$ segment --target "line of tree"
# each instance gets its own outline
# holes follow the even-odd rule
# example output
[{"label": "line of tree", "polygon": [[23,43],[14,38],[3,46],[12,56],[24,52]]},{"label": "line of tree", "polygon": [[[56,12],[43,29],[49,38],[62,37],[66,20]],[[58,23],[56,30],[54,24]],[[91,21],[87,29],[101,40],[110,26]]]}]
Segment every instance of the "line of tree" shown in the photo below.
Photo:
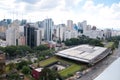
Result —
[{"label": "line of tree", "polygon": [[0,50],[6,53],[6,57],[12,58],[15,57],[20,56],[24,56],[28,53],[32,53],[33,51],[30,47],[26,46],[9,46],[5,47],[0,47]]},{"label": "line of tree", "polygon": [[[10,59],[11,58],[20,57],[28,55],[30,53],[35,53],[40,54],[39,57],[41,55],[46,56],[44,55],[49,55],[49,53],[51,53],[55,50],[54,49],[50,49],[47,45],[42,45],[38,46],[32,49],[28,46],[10,46],[4,47],[0,47],[0,50],[6,53],[6,57]],[[50,55],[51,55],[52,54],[50,54]]]},{"label": "line of tree", "polygon": [[64,42],[66,46],[71,46],[83,44],[87,44],[95,46],[99,46],[103,47],[105,45],[103,45],[101,40],[99,39],[93,39],[83,35],[83,36],[76,38],[74,38],[68,39]]}]

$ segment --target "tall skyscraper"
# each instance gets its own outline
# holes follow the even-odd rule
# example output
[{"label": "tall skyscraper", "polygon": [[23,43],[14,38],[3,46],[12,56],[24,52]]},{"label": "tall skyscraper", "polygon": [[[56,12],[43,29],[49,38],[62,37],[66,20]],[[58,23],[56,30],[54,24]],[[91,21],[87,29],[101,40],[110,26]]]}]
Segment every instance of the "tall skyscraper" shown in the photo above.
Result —
[{"label": "tall skyscraper", "polygon": [[49,19],[45,19],[44,22],[45,34],[45,40],[48,41],[52,41],[52,35],[54,24],[53,20],[50,18]]},{"label": "tall skyscraper", "polygon": [[16,45],[17,38],[16,37],[16,32],[15,28],[11,28],[11,27],[7,29],[6,32],[6,39],[7,45]]},{"label": "tall skyscraper", "polygon": [[24,31],[25,41],[26,45],[30,46],[31,48],[35,46],[34,42],[35,44],[34,33],[35,28],[29,24],[28,24],[24,26]]},{"label": "tall skyscraper", "polygon": [[56,31],[56,36],[59,38],[57,39],[63,41],[64,40],[64,36],[65,28],[66,27],[65,24],[59,24],[58,26],[57,24]]},{"label": "tall skyscraper", "polygon": [[72,30],[73,28],[73,21],[71,20],[67,20],[67,24],[68,30]]},{"label": "tall skyscraper", "polygon": [[110,38],[112,34],[112,33],[111,29],[107,29],[104,31],[105,37],[106,38]]},{"label": "tall skyscraper", "polygon": [[35,38],[34,36],[35,40],[35,46],[39,46],[41,44],[42,38],[42,31],[40,29],[36,29],[35,32]]},{"label": "tall skyscraper", "polygon": [[42,36],[40,35],[42,34],[41,31],[36,28],[32,25],[30,24],[26,24],[24,27],[24,31],[25,41],[26,45],[30,46],[32,48],[36,46],[39,46],[41,43]]},{"label": "tall skyscraper", "polygon": [[20,24],[18,20],[14,20],[16,21],[12,21],[14,22],[10,24],[9,27],[6,31],[6,40],[8,45],[18,45],[18,41],[20,33],[19,35],[19,28]]},{"label": "tall skyscraper", "polygon": [[23,19],[21,21],[21,25],[25,25],[27,22],[27,20]]},{"label": "tall skyscraper", "polygon": [[81,21],[81,26],[83,29],[83,34],[85,34],[87,30],[87,21],[83,21],[82,23]]}]

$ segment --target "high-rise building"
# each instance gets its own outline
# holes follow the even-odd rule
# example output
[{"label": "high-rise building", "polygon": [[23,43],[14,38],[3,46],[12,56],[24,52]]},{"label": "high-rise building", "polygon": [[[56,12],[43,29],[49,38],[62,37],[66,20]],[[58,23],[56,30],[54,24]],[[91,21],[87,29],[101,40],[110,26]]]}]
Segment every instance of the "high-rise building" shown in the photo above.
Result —
[{"label": "high-rise building", "polygon": [[36,22],[39,28],[43,28],[44,26],[44,21],[40,21]]},{"label": "high-rise building", "polygon": [[20,35],[19,34],[19,28],[20,24],[18,20],[14,20],[16,21],[12,21],[14,22],[10,24],[9,27],[6,31],[6,40],[8,45],[18,45],[18,40]]},{"label": "high-rise building", "polygon": [[46,41],[52,41],[52,35],[54,24],[53,20],[50,18],[49,19],[45,19],[44,22],[45,33],[44,31],[45,35],[44,37]]},{"label": "high-rise building", "polygon": [[83,27],[81,22],[78,22],[78,28],[81,30],[83,30]]},{"label": "high-rise building", "polygon": [[82,23],[81,21],[81,26],[83,29],[83,34],[86,33],[87,29],[87,21],[83,21]]},{"label": "high-rise building", "polygon": [[21,21],[21,25],[25,25],[27,22],[27,20],[23,19]]},{"label": "high-rise building", "polygon": [[71,20],[67,20],[67,24],[68,30],[72,30],[73,28],[73,21]]},{"label": "high-rise building", "polygon": [[64,40],[64,36],[65,28],[66,28],[65,24],[58,24],[60,25],[56,26],[56,35],[58,39],[58,40],[63,41]]},{"label": "high-rise building", "polygon": [[35,32],[35,45],[38,46],[41,44],[42,38],[42,31],[40,29],[36,29]]},{"label": "high-rise building", "polygon": [[112,34],[112,33],[111,29],[107,29],[104,31],[105,37],[106,38],[110,38]]},{"label": "high-rise building", "polygon": [[30,46],[31,48],[35,46],[35,42],[34,33],[35,27],[34,27],[29,24],[28,24],[24,26],[24,31],[25,41],[26,45]]},{"label": "high-rise building", "polygon": [[15,28],[11,28],[11,27],[7,29],[6,34],[6,39],[7,45],[16,45],[17,38],[16,37],[16,32]]},{"label": "high-rise building", "polygon": [[36,46],[39,46],[41,44],[42,34],[40,30],[36,28],[32,25],[30,24],[26,24],[24,27],[24,31],[25,41],[26,45],[30,46],[32,48]]}]

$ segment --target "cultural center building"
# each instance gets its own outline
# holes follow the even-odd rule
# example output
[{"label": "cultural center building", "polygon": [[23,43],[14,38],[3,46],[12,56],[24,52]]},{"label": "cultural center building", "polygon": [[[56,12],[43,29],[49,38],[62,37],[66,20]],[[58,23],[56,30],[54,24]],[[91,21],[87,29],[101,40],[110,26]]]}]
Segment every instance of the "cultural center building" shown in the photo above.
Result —
[{"label": "cultural center building", "polygon": [[81,45],[71,48],[61,51],[60,51],[57,53],[55,53],[56,55],[62,57],[74,60],[82,62],[89,63],[90,65],[94,65],[95,63],[99,61],[105,57],[111,52],[110,49],[104,47],[94,46],[89,45],[85,44],[83,45]]}]

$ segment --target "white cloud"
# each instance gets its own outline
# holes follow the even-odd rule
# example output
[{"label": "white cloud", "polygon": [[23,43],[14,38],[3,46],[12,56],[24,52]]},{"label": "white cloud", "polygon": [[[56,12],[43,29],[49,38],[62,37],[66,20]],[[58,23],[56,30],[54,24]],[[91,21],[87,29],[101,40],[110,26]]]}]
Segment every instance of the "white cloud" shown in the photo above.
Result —
[{"label": "white cloud", "polygon": [[94,5],[94,2],[91,0],[92,1],[87,1],[83,7],[84,12],[82,13],[85,19],[87,19],[90,24],[100,26],[98,27],[107,28],[105,27],[118,28],[116,27],[120,26],[120,24],[118,22],[120,21],[120,17],[118,16],[120,13],[120,9],[119,11],[120,7],[120,3],[117,4],[115,3],[112,4],[111,7],[109,7],[103,4]]},{"label": "white cloud", "polygon": [[95,25],[101,28],[102,27],[115,27],[113,28],[120,26],[120,2],[118,3],[113,3],[110,7],[103,4],[94,4],[94,0],[86,0],[82,7],[81,5],[80,7],[80,3],[84,0],[35,0],[35,1],[32,5],[33,0],[26,0],[28,1],[19,0],[17,3],[16,0],[12,0],[8,2],[8,0],[0,0],[0,10],[1,16],[0,14],[0,19],[4,18],[5,15],[7,19],[8,18],[12,18],[13,13],[15,13],[14,16],[16,18],[18,17],[19,19],[24,18],[25,18],[32,21],[42,20],[48,17],[51,18],[49,17],[53,18],[54,22],[57,24],[62,22],[66,23],[66,20],[71,19],[75,22],[78,22],[83,20],[87,20],[88,22],[88,24]]}]

